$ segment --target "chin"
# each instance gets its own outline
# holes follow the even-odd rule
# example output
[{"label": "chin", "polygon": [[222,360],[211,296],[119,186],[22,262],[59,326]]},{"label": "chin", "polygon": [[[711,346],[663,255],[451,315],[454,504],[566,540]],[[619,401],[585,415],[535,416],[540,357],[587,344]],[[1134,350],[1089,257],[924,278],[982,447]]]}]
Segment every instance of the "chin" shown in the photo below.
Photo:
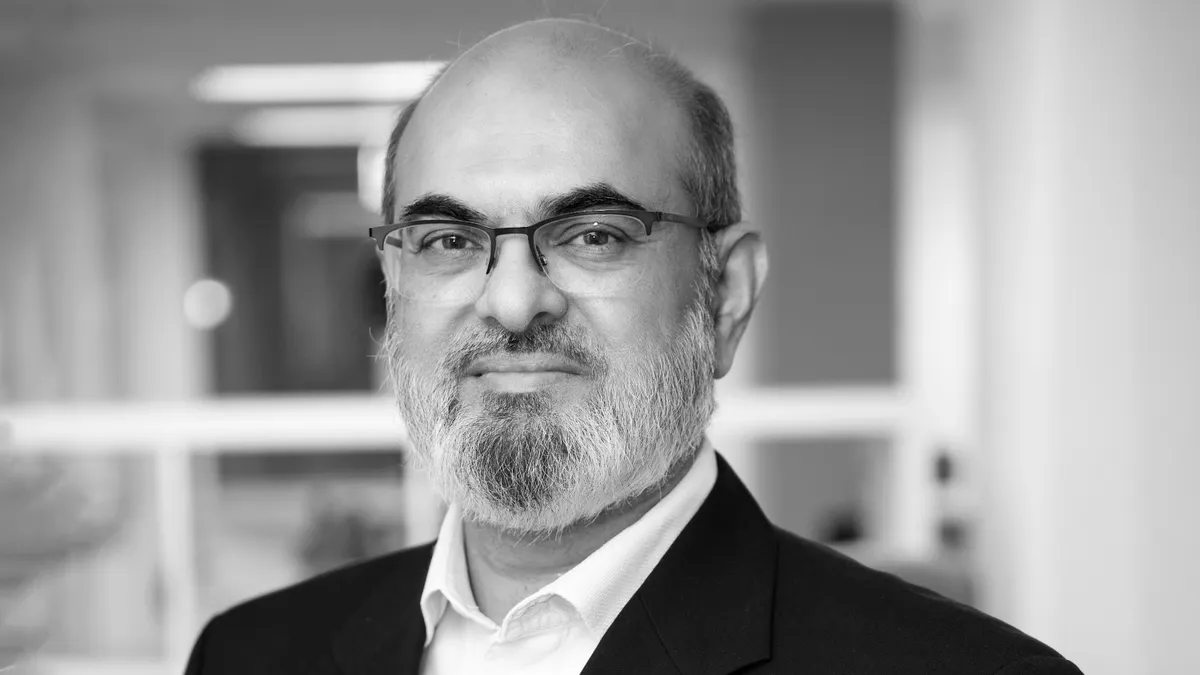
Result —
[{"label": "chin", "polygon": [[594,520],[614,504],[597,505],[593,508],[581,508],[581,504],[571,499],[562,499],[545,507],[531,510],[513,510],[491,503],[484,503],[469,498],[459,503],[465,519],[495,528],[518,537],[551,538],[574,526]]}]

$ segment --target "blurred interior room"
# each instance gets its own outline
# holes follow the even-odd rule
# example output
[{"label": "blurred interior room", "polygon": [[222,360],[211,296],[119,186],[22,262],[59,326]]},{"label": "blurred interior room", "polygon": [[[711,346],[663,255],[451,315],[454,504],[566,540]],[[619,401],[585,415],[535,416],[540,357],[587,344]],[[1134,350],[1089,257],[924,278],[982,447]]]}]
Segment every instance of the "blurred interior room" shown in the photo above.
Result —
[{"label": "blurred interior room", "polygon": [[378,223],[385,141],[397,113],[461,47],[517,21],[551,15],[589,17],[666,46],[725,98],[735,121],[746,219],[766,233],[772,272],[732,374],[718,382],[719,409],[709,435],[778,525],[997,616],[1053,645],[1090,674],[1200,673],[1193,607],[1200,602],[1200,249],[1200,40],[1200,4],[1185,0],[914,0],[907,2],[772,0],[292,0],[0,0],[0,667],[21,659],[40,675],[179,673],[205,619],[240,601],[348,562],[435,537],[443,509],[420,474],[404,467],[404,434],[376,354],[386,318],[381,271],[365,228]]}]

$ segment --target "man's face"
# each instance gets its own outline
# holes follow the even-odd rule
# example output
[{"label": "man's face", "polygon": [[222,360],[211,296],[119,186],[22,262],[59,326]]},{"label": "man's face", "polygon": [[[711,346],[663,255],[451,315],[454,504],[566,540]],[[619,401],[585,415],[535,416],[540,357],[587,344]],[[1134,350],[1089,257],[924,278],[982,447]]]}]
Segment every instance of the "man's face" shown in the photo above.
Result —
[{"label": "man's face", "polygon": [[[613,504],[632,499],[661,482],[673,466],[693,453],[711,414],[713,369],[712,288],[706,284],[698,252],[699,232],[687,226],[658,223],[646,246],[649,262],[633,286],[601,295],[565,293],[540,271],[523,234],[498,238],[495,267],[477,295],[456,303],[437,302],[397,290],[395,268],[389,274],[390,317],[387,346],[399,402],[417,456],[446,500],[460,504],[466,516],[519,532],[549,532],[592,517]],[[684,131],[681,113],[649,82],[610,64],[549,69],[517,57],[510,67],[448,73],[420,105],[398,152],[396,205],[401,209],[431,195],[445,197],[484,216],[488,227],[524,227],[547,216],[545,204],[566,194],[614,192],[648,209],[688,214],[693,211],[678,185],[676,167]],[[428,205],[412,217],[454,216]],[[597,203],[592,208],[626,208],[624,203]]]}]

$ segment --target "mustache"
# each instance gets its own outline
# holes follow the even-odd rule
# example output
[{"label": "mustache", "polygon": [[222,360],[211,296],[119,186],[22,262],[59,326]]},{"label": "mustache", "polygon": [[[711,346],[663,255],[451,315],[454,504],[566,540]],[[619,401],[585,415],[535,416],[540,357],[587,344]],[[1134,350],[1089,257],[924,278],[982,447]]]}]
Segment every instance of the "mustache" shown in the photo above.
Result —
[{"label": "mustache", "polygon": [[524,354],[539,353],[556,355],[574,362],[593,374],[602,375],[607,369],[607,361],[595,353],[596,349],[582,331],[557,323],[537,324],[522,332],[513,332],[492,324],[486,325],[471,333],[454,339],[443,359],[445,369],[456,376],[461,376],[478,359],[499,354]]}]

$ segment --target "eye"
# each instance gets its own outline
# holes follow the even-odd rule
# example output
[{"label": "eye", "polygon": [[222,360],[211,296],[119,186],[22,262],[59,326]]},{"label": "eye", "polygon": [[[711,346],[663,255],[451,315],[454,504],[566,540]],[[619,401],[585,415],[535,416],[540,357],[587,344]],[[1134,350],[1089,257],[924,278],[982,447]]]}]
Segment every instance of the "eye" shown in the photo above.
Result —
[{"label": "eye", "polygon": [[616,237],[613,233],[598,229],[593,229],[579,234],[576,238],[581,244],[589,246],[605,246],[611,244]]},{"label": "eye", "polygon": [[567,221],[562,224],[561,230],[554,239],[561,245],[592,247],[610,246],[626,242],[632,238],[632,228],[639,223],[627,223],[625,219],[616,216],[598,220],[594,217],[573,221]]},{"label": "eye", "polygon": [[426,241],[423,247],[436,247],[447,250],[464,250],[478,245],[459,234],[448,234],[446,235],[438,236]]},{"label": "eye", "polygon": [[628,254],[645,239],[645,228],[641,221],[634,217],[617,213],[588,213],[566,218],[540,231],[537,242],[541,251],[558,251],[557,255],[565,255],[577,261],[585,260],[594,263],[601,260],[613,260]]},{"label": "eye", "polygon": [[412,251],[416,253],[443,254],[460,253],[476,251],[486,248],[487,234],[466,226],[447,226],[440,224],[414,227],[411,233]]}]

